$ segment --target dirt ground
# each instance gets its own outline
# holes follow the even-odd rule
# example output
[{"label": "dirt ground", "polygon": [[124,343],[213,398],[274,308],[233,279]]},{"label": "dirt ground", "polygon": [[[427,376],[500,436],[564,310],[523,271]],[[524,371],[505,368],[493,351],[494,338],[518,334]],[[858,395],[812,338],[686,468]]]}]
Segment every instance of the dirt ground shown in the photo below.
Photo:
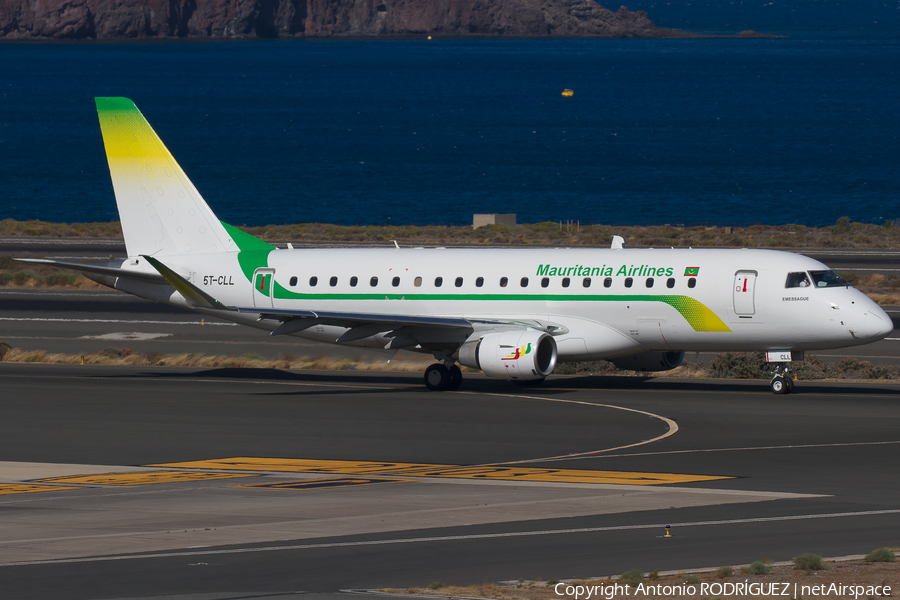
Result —
[{"label": "dirt ground", "polygon": [[435,598],[521,600],[612,600],[642,598],[653,599],[724,599],[728,598],[757,599],[789,598],[793,600],[822,598],[837,599],[850,598],[868,600],[883,597],[900,596],[900,562],[867,562],[863,556],[823,559],[825,569],[809,571],[796,568],[793,562],[773,563],[762,562],[771,570],[767,575],[750,574],[751,565],[725,566],[715,569],[701,569],[690,571],[644,573],[640,583],[643,587],[635,589],[638,580],[631,580],[626,592],[620,575],[592,579],[533,581],[516,581],[467,585],[434,582],[425,588],[383,589],[378,592]]}]

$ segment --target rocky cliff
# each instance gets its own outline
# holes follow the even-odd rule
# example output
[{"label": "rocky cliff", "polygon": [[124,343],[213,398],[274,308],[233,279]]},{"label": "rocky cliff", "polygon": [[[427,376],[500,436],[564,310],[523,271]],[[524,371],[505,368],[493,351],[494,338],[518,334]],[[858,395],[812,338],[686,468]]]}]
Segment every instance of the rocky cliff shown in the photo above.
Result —
[{"label": "rocky cliff", "polygon": [[623,6],[613,13],[593,0],[0,0],[0,39],[204,38],[401,36],[414,35],[459,36],[678,37],[682,32],[655,27],[644,11],[629,11]]}]

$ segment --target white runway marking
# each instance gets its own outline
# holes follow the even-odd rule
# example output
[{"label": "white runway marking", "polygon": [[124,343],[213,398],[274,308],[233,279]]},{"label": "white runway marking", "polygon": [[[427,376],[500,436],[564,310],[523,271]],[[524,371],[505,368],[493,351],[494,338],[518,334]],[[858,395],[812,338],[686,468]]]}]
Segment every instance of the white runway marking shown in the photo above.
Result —
[{"label": "white runway marking", "polygon": [[[605,453],[650,444],[674,435],[679,429],[677,423],[673,420],[650,412],[613,405],[602,404],[576,400],[530,396],[514,394],[490,393],[481,392],[477,394],[484,395],[527,399],[552,402],[582,405],[603,408],[607,408],[640,414],[663,421],[668,427],[667,432],[654,438],[622,446],[585,452],[556,456],[495,463],[489,463],[483,466],[513,465],[527,463],[536,463],[578,458],[586,458]],[[458,392],[466,394],[474,394],[474,392]]]},{"label": "white runway marking", "polygon": [[94,336],[81,336],[77,339],[109,340],[118,341],[134,341],[151,340],[159,338],[172,336],[174,334],[168,333],[154,333],[132,332],[115,332]]},{"label": "white runway marking", "polygon": [[[108,319],[88,319],[66,318],[48,318],[26,317],[0,317],[0,321],[50,322],[66,322],[89,323],[115,323],[138,324],[186,325],[201,325],[200,321],[174,321],[140,320]],[[240,326],[235,323],[211,322],[204,322],[204,326]]]},{"label": "white runway marking", "polygon": [[[599,458],[648,456],[676,454],[706,453],[740,451],[774,450],[815,448],[865,446],[890,445],[900,444],[900,440],[895,441],[861,442],[832,443],[814,444],[803,444],[772,446],[748,447],[739,447],[704,449],[678,450],[652,452],[630,453],[610,455],[607,454]],[[593,456],[577,456],[572,459],[591,458],[597,458]]]},{"label": "white runway marking", "polygon": [[750,524],[755,523],[796,521],[805,520],[900,514],[900,509],[886,509],[884,510],[745,518],[713,521],[677,522],[547,530],[481,534],[438,536],[415,538],[400,538],[360,541],[235,548],[216,550],[199,550],[73,558],[0,563],[0,567],[97,562],[196,556],[203,556],[297,550],[309,550],[351,547],[382,546],[387,545],[455,541],[531,537],[539,536],[620,531],[658,529],[662,530],[667,525],[674,529],[688,527]]}]

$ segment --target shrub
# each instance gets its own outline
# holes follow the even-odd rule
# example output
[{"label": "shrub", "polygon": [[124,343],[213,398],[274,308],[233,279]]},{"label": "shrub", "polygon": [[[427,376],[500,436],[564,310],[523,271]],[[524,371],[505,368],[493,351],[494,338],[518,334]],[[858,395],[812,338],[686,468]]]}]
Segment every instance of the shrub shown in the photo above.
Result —
[{"label": "shrub", "polygon": [[547,581],[547,586],[554,586],[559,583],[560,583],[560,580],[558,579],[551,579]]},{"label": "shrub", "polygon": [[438,581],[434,581],[430,583],[429,583],[427,587],[429,589],[436,590],[445,587],[445,583]]},{"label": "shrub", "polygon": [[866,560],[870,562],[894,562],[896,559],[894,552],[887,548],[880,548],[875,550],[874,550],[866,556]]},{"label": "shrub", "polygon": [[2,361],[8,352],[12,350],[12,346],[8,343],[4,341],[0,341],[0,361]]},{"label": "shrub", "polygon": [[635,586],[639,585],[643,580],[643,571],[638,569],[632,569],[619,576],[619,580],[625,583],[630,585]]},{"label": "shrub", "polygon": [[747,567],[743,568],[744,572],[755,575],[763,575],[771,573],[771,567],[766,561],[758,560],[752,563]]},{"label": "shrub", "polygon": [[685,578],[684,583],[688,585],[695,585],[700,584],[701,580],[698,576],[694,575],[690,575]]},{"label": "shrub", "polygon": [[793,558],[794,568],[799,570],[803,570],[808,572],[822,570],[826,568],[821,556],[813,553],[804,553]]},{"label": "shrub", "polygon": [[554,370],[554,374],[567,375],[572,375],[576,374],[576,369],[574,364],[569,362],[565,362],[563,363],[559,363]]},{"label": "shrub", "polygon": [[762,353],[752,353],[730,352],[717,355],[710,365],[709,372],[712,377],[723,378],[750,379],[769,379],[771,369]]},{"label": "shrub", "polygon": [[735,570],[730,566],[722,566],[717,569],[716,576],[720,579],[724,579],[733,575]]}]

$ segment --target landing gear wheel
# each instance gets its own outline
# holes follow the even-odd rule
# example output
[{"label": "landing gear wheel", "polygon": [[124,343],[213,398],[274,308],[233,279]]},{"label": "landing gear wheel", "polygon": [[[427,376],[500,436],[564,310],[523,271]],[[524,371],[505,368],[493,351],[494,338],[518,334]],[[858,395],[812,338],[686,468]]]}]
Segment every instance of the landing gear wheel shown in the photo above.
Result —
[{"label": "landing gear wheel", "polygon": [[456,390],[460,387],[463,378],[462,373],[460,367],[454,364],[449,367],[449,371],[450,377],[449,383],[446,389],[451,391]]},{"label": "landing gear wheel", "polygon": [[440,391],[448,389],[451,382],[451,372],[442,364],[432,364],[426,370],[424,376],[425,384],[428,389],[434,391]]},{"label": "landing gear wheel", "polygon": [[770,383],[770,387],[773,393],[778,394],[783,394],[788,393],[788,385],[786,381],[783,377],[779,375],[773,378]]},{"label": "landing gear wheel", "polygon": [[789,394],[793,392],[794,388],[794,383],[793,376],[792,378],[789,374],[785,376],[784,380],[786,384],[787,388],[785,393]]}]

